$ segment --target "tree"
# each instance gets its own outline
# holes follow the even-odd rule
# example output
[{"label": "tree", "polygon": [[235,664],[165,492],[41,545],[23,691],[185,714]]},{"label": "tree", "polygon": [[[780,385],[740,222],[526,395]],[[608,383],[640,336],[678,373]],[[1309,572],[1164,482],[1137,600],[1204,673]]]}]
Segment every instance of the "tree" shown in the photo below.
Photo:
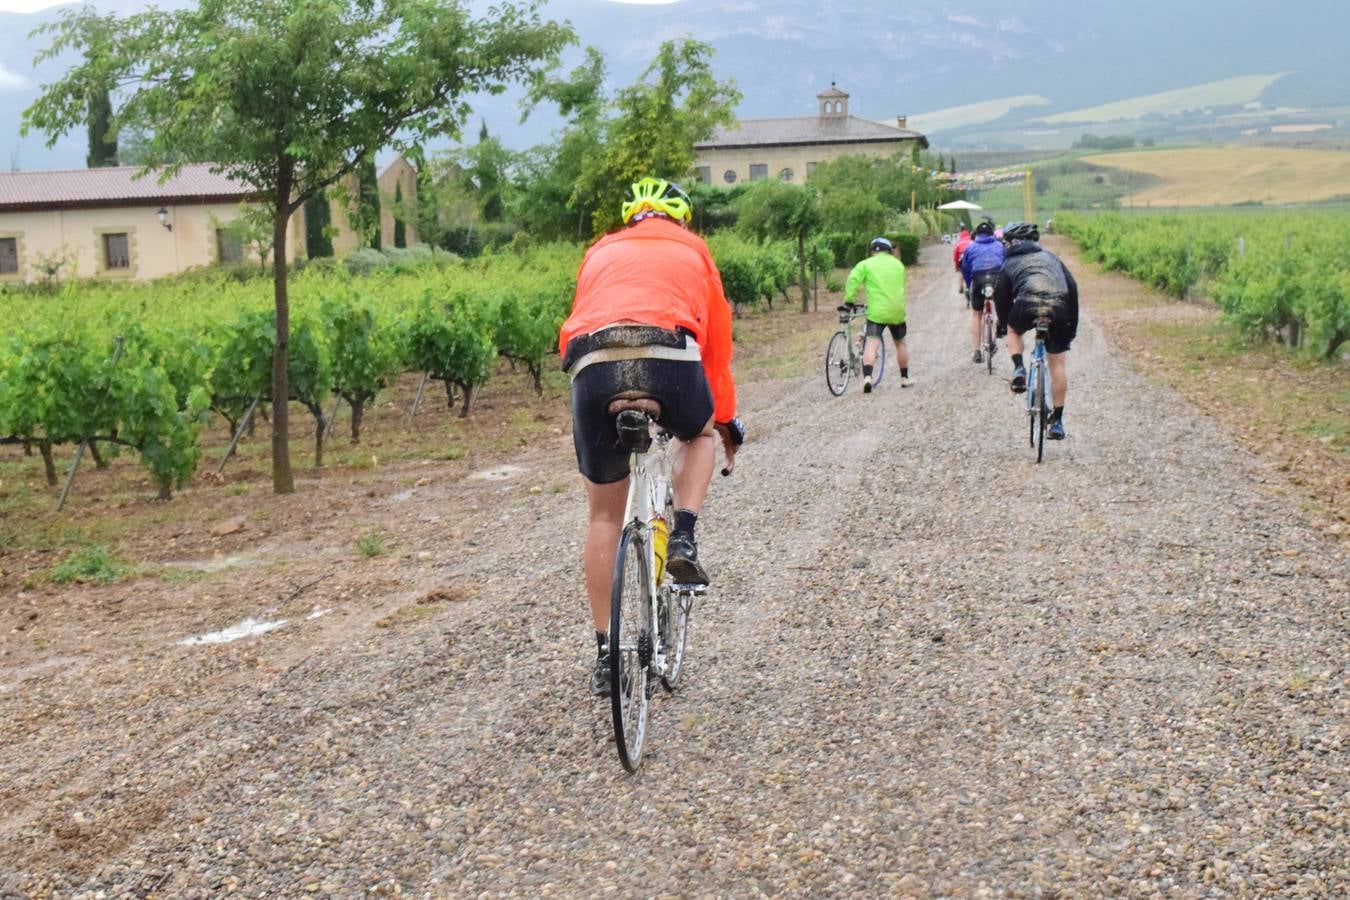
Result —
[{"label": "tree", "polygon": [[394,219],[393,240],[395,248],[405,248],[407,245],[404,204],[404,200],[400,183],[396,183],[394,198]]},{"label": "tree", "polygon": [[93,168],[114,166],[118,164],[118,149],[116,137],[112,126],[113,112],[108,88],[105,86],[101,89],[93,89],[88,100],[88,150],[86,160],[87,168]]},{"label": "tree", "polygon": [[283,0],[201,0],[195,8],[168,11],[151,8],[122,19],[107,17],[107,36],[91,39],[74,12],[38,29],[54,36],[39,62],[78,48],[85,60],[49,86],[23,114],[23,131],[44,130],[50,145],[78,124],[89,85],[106,82],[122,88],[126,96],[118,120],[151,130],[152,163],[178,152],[214,161],[216,168],[257,191],[272,217],[276,341],[272,369],[274,406],[272,449],[274,491],[287,494],[295,490],[289,456],[288,379],[289,314],[286,241],[290,216],[315,194],[355,171],[385,146],[401,151],[429,134],[457,134],[470,110],[464,97],[480,91],[495,92],[556,62],[559,51],[574,39],[570,27],[540,20],[537,0],[496,5],[485,18],[473,19],[462,0],[334,0],[300,3]]},{"label": "tree", "polygon": [[818,199],[814,187],[789,184],[775,180],[765,180],[752,185],[737,204],[737,229],[760,238],[780,239],[784,237],[795,238],[796,242],[803,312],[809,312],[810,294],[806,272],[806,238],[820,226],[821,216]]},{"label": "tree", "polygon": [[326,192],[321,190],[312,195],[304,205],[304,215],[306,238],[306,258],[311,259],[333,256],[333,248],[330,230],[331,222],[331,210]]},{"label": "tree", "polygon": [[574,201],[591,209],[592,226],[596,232],[619,226],[622,195],[628,185],[646,175],[679,179],[691,172],[695,156],[694,144],[711,136],[716,126],[734,123],[733,109],[742,97],[731,81],[718,82],[712,75],[710,63],[712,47],[700,42],[686,39],[662,42],[655,59],[634,84],[619,91],[612,105],[615,114],[604,123],[601,157],[583,168],[574,186]]}]

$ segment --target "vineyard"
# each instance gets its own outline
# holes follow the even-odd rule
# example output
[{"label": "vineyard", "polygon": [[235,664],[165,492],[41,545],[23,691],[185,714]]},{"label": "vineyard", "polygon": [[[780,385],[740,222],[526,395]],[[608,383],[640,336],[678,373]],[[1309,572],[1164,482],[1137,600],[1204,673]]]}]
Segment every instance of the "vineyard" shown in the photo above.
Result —
[{"label": "vineyard", "polygon": [[1350,336],[1350,217],[1327,212],[1291,214],[1207,214],[1154,217],[1139,217],[1105,214],[1090,218],[1067,213],[1055,219],[1056,228],[1073,238],[1087,258],[1136,278],[1180,299],[1199,293],[1215,298],[1231,321],[1252,336],[1275,339],[1319,356],[1335,359]]},{"label": "vineyard", "polygon": [[[56,448],[87,444],[97,463],[122,451],[135,452],[165,498],[192,478],[199,462],[201,428],[216,414],[237,434],[259,408],[271,403],[271,365],[276,334],[270,278],[235,279],[217,271],[144,285],[67,284],[53,295],[31,290],[0,294],[9,333],[0,344],[0,443],[21,445],[42,455],[48,484],[57,484]],[[556,242],[467,260],[423,249],[388,252],[362,251],[340,264],[327,259],[303,268],[292,278],[288,400],[300,404],[314,420],[314,465],[322,466],[324,443],[338,402],[350,408],[350,440],[359,443],[364,411],[401,373],[422,372],[422,385],[437,381],[465,417],[471,413],[474,397],[502,359],[528,372],[539,390],[544,368],[553,365],[558,330],[570,307],[581,248]],[[730,298],[739,310],[786,295],[801,272],[792,241],[756,243],[723,233],[712,244]]]}]

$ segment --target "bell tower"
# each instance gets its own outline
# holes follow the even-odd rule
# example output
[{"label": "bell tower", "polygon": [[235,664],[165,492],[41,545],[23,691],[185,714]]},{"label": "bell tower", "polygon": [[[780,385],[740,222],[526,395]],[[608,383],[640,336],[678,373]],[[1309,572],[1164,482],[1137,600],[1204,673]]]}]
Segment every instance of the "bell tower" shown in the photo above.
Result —
[{"label": "bell tower", "polygon": [[828,121],[843,120],[848,118],[848,102],[849,94],[837,88],[836,84],[832,81],[829,89],[818,94],[819,110],[819,116],[822,121]]}]

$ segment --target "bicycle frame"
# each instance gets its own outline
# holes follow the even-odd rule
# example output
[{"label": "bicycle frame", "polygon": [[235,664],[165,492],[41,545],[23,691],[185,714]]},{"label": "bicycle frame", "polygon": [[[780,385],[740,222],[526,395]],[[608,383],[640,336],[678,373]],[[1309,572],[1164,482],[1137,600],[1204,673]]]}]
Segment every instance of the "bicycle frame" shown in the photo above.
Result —
[{"label": "bicycle frame", "polygon": [[649,620],[653,627],[653,657],[649,668],[652,675],[660,677],[666,674],[665,645],[659,624],[665,598],[661,595],[666,555],[666,542],[672,523],[664,521],[665,498],[671,489],[670,466],[668,452],[671,436],[662,429],[651,426],[655,432],[650,449],[633,453],[624,520],[635,529],[643,552],[648,554],[647,579],[647,597],[650,603]]}]

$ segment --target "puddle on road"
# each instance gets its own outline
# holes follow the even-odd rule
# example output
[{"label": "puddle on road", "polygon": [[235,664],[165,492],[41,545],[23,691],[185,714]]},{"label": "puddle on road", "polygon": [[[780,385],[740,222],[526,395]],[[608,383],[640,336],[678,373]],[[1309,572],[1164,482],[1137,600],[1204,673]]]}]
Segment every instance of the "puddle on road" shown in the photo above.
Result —
[{"label": "puddle on road", "polygon": [[331,607],[322,609],[316,609],[306,616],[306,620],[314,620],[332,611]]},{"label": "puddle on road", "polygon": [[228,643],[240,639],[265,633],[281,627],[287,624],[289,620],[285,619],[268,622],[259,621],[249,617],[236,624],[221,630],[179,640],[176,644],[185,646]]},{"label": "puddle on road", "polygon": [[467,480],[496,481],[506,480],[526,472],[525,468],[513,465],[504,465],[494,468],[481,470],[471,473]]}]

